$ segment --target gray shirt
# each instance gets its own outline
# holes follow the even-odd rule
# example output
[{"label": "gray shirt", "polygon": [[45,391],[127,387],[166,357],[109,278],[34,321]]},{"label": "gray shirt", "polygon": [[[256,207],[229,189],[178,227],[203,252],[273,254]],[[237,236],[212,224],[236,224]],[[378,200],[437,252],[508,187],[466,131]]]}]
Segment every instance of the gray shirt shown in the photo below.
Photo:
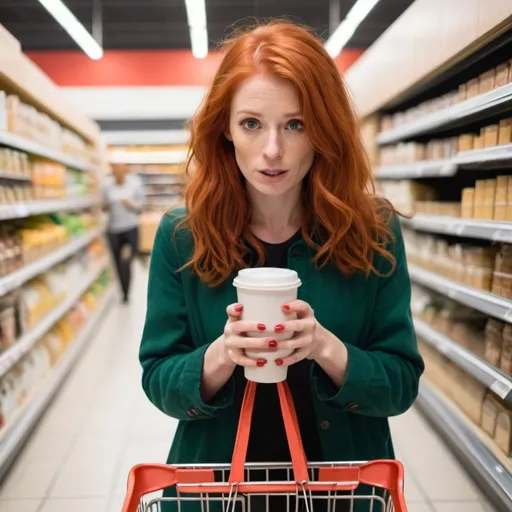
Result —
[{"label": "gray shirt", "polygon": [[127,175],[124,184],[118,185],[113,178],[109,178],[103,188],[103,201],[108,206],[109,212],[109,221],[108,230],[112,233],[117,233],[130,230],[139,226],[139,213],[123,205],[122,200],[128,200],[138,210],[142,210],[145,203],[145,192],[142,182],[138,176],[132,175]]}]

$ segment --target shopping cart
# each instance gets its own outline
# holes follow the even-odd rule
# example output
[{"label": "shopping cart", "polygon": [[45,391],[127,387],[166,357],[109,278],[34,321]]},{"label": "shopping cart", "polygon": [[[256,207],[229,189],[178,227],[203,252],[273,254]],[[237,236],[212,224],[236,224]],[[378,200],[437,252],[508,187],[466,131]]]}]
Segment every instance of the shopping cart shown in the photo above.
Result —
[{"label": "shopping cart", "polygon": [[[291,464],[247,464],[246,459],[256,388],[255,382],[248,382],[245,391],[231,465],[178,465],[144,464],[135,466],[130,472],[123,512],[192,512],[313,512],[318,510],[329,512],[407,512],[403,491],[404,479],[404,470],[401,463],[393,460],[382,460],[364,462],[307,464],[292,398],[287,382],[277,384],[282,413],[291,456]],[[150,499],[147,495],[168,488],[174,488],[175,497]]]}]

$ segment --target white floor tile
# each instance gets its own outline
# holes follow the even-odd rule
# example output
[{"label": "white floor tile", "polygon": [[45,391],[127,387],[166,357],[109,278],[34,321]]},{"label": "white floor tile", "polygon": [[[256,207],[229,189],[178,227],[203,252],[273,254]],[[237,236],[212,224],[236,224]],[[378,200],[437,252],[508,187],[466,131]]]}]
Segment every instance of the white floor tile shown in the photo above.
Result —
[{"label": "white floor tile", "polygon": [[435,512],[433,508],[427,503],[423,502],[412,502],[414,503],[407,502],[408,512]]},{"label": "white floor tile", "polygon": [[[113,308],[91,342],[91,346],[71,374],[0,491],[0,512],[115,512],[121,509],[129,470],[137,463],[165,462],[178,422],[164,415],[150,403],[140,386],[141,370],[138,360],[138,346],[145,315],[146,273],[136,272],[132,303],[127,307],[119,305]],[[480,492],[436,434],[414,408],[405,414],[390,420],[397,458],[403,462],[406,473],[405,486],[409,512],[495,512],[485,506]]]},{"label": "white floor tile", "polygon": [[59,467],[60,461],[54,460],[29,460],[23,459],[16,465],[7,478],[0,490],[0,499],[30,499],[43,498],[47,496],[53,479],[57,473]]},{"label": "white floor tile", "polygon": [[434,502],[435,511],[438,512],[488,512],[483,503],[477,502],[450,502],[442,503]]},{"label": "white floor tile", "polygon": [[51,499],[46,502],[41,511],[42,512],[106,512],[108,500],[101,498],[86,498],[82,499]]},{"label": "white floor tile", "polygon": [[39,512],[39,508],[42,502],[39,500],[0,500],[0,510],[3,512]]}]

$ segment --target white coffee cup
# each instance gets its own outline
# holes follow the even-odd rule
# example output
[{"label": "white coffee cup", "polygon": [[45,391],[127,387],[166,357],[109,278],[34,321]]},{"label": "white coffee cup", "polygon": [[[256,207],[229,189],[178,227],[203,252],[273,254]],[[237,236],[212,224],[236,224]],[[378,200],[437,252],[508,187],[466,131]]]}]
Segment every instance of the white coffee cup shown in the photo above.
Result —
[{"label": "white coffee cup", "polygon": [[[238,302],[244,306],[242,320],[256,321],[267,325],[267,331],[249,332],[246,336],[259,338],[264,337],[272,337],[279,341],[290,339],[294,334],[290,332],[278,333],[274,332],[274,326],[297,317],[294,313],[285,314],[282,309],[283,304],[296,300],[298,288],[302,283],[295,271],[287,269],[267,267],[242,269],[234,280],[233,284],[237,289]],[[262,367],[245,367],[245,376],[247,380],[262,383],[276,383],[286,380],[288,367],[278,366],[274,363],[276,359],[287,357],[293,350],[279,350],[266,352],[257,352],[245,351],[248,356],[256,359],[263,358],[267,360],[267,364]]]}]

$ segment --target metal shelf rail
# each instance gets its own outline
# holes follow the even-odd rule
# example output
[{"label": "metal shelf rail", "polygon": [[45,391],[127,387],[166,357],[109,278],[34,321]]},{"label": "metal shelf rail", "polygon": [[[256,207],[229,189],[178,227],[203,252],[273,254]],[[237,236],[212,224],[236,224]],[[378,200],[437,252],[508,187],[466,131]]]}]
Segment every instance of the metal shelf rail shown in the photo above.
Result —
[{"label": "metal shelf rail", "polygon": [[50,148],[43,144],[6,131],[0,131],[0,145],[4,145],[34,155],[40,156],[56,162],[61,163],[72,169],[84,171],[94,171],[94,166],[88,163],[84,162],[57,150]]},{"label": "metal shelf rail", "polygon": [[499,107],[508,107],[512,102],[512,84],[508,84],[492,91],[485,93],[444,109],[426,115],[420,118],[406,123],[393,129],[380,133],[377,137],[377,142],[382,145],[393,143],[419,135],[428,133],[463,122],[474,116],[478,115]]},{"label": "metal shelf rail", "polygon": [[100,205],[100,199],[92,197],[78,197],[76,198],[69,198],[58,200],[42,200],[25,203],[21,203],[9,205],[0,205],[0,220],[5,220],[23,218],[31,216],[61,211],[68,211],[84,209],[95,206]]},{"label": "metal shelf rail", "polygon": [[412,264],[408,266],[410,275],[412,281],[445,295],[452,299],[484,313],[508,323],[512,323],[512,301],[456,282],[430,271],[424,269]]},{"label": "metal shelf rail", "polygon": [[437,177],[441,178],[454,176],[460,169],[491,169],[509,166],[512,161],[512,144],[497,146],[476,150],[461,152],[451,158],[435,160],[427,160],[404,164],[379,166],[375,171],[375,176],[379,179],[385,180],[406,179],[413,179]]},{"label": "metal shelf rail", "polygon": [[471,375],[506,402],[512,405],[512,378],[506,375],[482,359],[472,352],[433,328],[425,322],[419,319],[414,319],[415,330],[419,337],[457,365]]},{"label": "metal shelf rail", "polygon": [[508,470],[477,435],[462,417],[454,411],[434,388],[423,379],[420,385],[419,396],[416,403],[420,410],[426,418],[446,440],[466,468],[486,491],[486,495],[491,496],[494,504],[500,507],[502,511],[510,510],[512,505],[512,474]]},{"label": "metal shelf rail", "polygon": [[402,224],[420,231],[470,238],[489,240],[495,242],[501,242],[512,243],[512,222],[506,222],[487,220],[466,219],[447,216],[432,215],[426,214],[417,214],[411,219],[402,219]]}]

